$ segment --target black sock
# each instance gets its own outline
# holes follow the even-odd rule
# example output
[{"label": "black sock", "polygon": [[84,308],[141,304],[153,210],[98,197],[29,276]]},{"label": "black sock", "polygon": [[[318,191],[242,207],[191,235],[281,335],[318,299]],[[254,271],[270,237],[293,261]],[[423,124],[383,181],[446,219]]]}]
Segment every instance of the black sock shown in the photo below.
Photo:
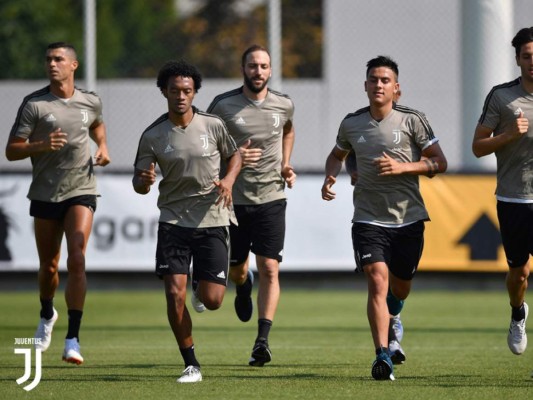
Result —
[{"label": "black sock", "polygon": [[194,345],[190,347],[183,349],[181,348],[179,349],[185,364],[185,367],[192,365],[197,367],[200,368],[200,365],[195,356],[194,349]]},{"label": "black sock", "polygon": [[40,317],[49,320],[53,317],[53,298],[51,299],[44,299],[40,298],[41,308],[40,313]]},{"label": "black sock", "polygon": [[79,342],[79,333],[83,311],[77,310],[68,310],[68,329],[66,339],[78,338]]},{"label": "black sock", "polygon": [[258,322],[258,335],[256,341],[260,340],[264,341],[268,341],[268,337],[269,335],[270,329],[272,326],[272,321],[267,319],[259,319]]},{"label": "black sock", "polygon": [[252,283],[250,279],[248,278],[248,274],[246,278],[246,279],[242,285],[236,285],[236,291],[237,295],[244,295],[248,296],[250,293],[252,287]]},{"label": "black sock", "polygon": [[524,319],[525,317],[525,312],[524,303],[521,303],[523,304],[519,307],[512,307],[512,319],[516,321],[520,321]]},{"label": "black sock", "polygon": [[375,351],[376,355],[378,355],[382,353],[382,352],[386,352],[385,353],[389,350],[385,347],[377,347]]}]

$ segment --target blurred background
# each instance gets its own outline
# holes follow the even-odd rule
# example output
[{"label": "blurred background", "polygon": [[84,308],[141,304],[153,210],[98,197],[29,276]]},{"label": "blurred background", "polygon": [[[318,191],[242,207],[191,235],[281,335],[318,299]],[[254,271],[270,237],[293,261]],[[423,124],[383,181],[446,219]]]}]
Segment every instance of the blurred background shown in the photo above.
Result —
[{"label": "blurred background", "polygon": [[[112,164],[98,171],[101,197],[88,253],[88,271],[152,270],[157,220],[156,193],[139,197],[130,187],[137,144],[142,131],[166,110],[166,104],[154,82],[159,68],[168,59],[185,59],[199,66],[205,81],[194,102],[204,111],[216,94],[241,86],[240,60],[243,50],[253,43],[266,45],[272,54],[273,76],[270,87],[288,94],[295,103],[296,140],[292,161],[300,179],[289,195],[284,269],[288,271],[352,271],[354,266],[350,235],[351,189],[346,174],[337,183],[338,199],[330,204],[320,200],[324,161],[335,143],[336,131],[343,116],[368,104],[363,87],[367,61],[378,55],[389,55],[399,63],[402,97],[400,102],[425,113],[449,161],[449,173],[431,180],[421,177],[421,185],[431,217],[421,271],[502,272],[507,269],[499,238],[494,196],[495,156],[477,159],[470,153],[472,136],[486,95],[493,86],[518,77],[511,40],[519,29],[533,25],[532,0],[211,0],[0,0],[0,121],[4,146],[23,97],[47,84],[44,66],[45,47],[52,41],[69,41],[77,48],[81,66],[77,73],[77,86],[96,91],[102,97]],[[0,156],[0,271],[35,271],[38,265],[26,195],[31,179],[31,160],[11,162]]]}]

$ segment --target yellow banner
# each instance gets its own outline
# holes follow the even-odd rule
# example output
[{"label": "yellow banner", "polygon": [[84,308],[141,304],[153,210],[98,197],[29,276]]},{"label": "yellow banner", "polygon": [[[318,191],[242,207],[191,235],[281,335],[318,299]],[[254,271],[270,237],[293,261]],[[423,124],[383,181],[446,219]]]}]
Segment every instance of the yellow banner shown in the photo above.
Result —
[{"label": "yellow banner", "polygon": [[443,175],[430,179],[421,176],[420,181],[421,191],[431,219],[426,225],[424,253],[420,264],[420,270],[443,271],[483,272],[491,271],[498,272],[509,270],[507,264],[500,236],[495,197],[496,177],[492,175]]}]

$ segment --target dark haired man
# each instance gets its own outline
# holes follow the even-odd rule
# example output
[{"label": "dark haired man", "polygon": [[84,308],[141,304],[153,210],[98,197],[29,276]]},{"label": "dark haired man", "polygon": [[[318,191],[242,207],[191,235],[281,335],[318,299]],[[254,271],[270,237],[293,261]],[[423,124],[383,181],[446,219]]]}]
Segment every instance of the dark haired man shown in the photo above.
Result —
[{"label": "dark haired man", "polygon": [[[45,63],[50,85],[26,96],[19,110],[6,147],[6,155],[9,161],[24,159],[30,157],[32,161],[33,177],[28,196],[31,201],[29,214],[34,217],[34,228],[39,260],[40,323],[35,334],[36,342],[35,347],[43,352],[50,346],[53,327],[58,317],[53,301],[59,282],[58,269],[62,238],[66,238],[68,252],[67,265],[68,274],[65,295],[68,311],[68,327],[63,355],[63,361],[80,365],[84,360],[80,353],[79,333],[86,293],[85,254],[96,208],[97,189],[93,166],[106,166],[110,161],[107,147],[105,126],[103,122],[101,100],[96,94],[75,87],[74,76],[78,63],[76,52],[73,46],[64,42],[55,42],[47,46]],[[95,156],[91,158],[89,137],[98,145]]]},{"label": "dark haired man", "polygon": [[[141,137],[134,165],[133,187],[137,193],[147,194],[156,180],[155,164],[158,164],[162,174],[159,190],[158,205],[160,212],[156,258],[156,274],[164,280],[167,308],[167,316],[186,367],[177,381],[181,383],[191,383],[202,381],[200,365],[195,355],[192,334],[192,321],[186,305],[186,289],[191,259],[193,264],[192,281],[195,301],[203,307],[212,310],[218,309],[222,303],[227,282],[229,234],[228,228],[232,202],[232,187],[241,166],[241,158],[234,141],[228,134],[224,122],[218,117],[201,112],[191,104],[201,84],[201,75],[194,66],[183,61],[170,61],[160,69],[156,83],[168,103],[168,112],[162,115],[145,130]],[[227,173],[222,179],[219,175],[222,157],[227,161]]]},{"label": "dark haired man", "polygon": [[495,152],[497,162],[497,185],[496,189],[497,209],[501,235],[509,269],[506,278],[506,284],[511,306],[511,321],[507,339],[510,350],[515,354],[522,354],[527,348],[526,322],[528,314],[528,306],[525,302],[525,298],[530,270],[529,259],[533,252],[533,131],[531,127],[533,119],[533,27],[521,29],[512,40],[512,45],[515,49],[516,62],[521,71],[521,76],[515,80],[493,87],[487,96],[475,132],[472,145],[473,153],[479,158]]},{"label": "dark haired man", "polygon": [[[401,363],[405,360],[403,352],[397,353],[401,348],[390,349],[390,335],[389,328],[393,322],[390,316],[398,316],[409,293],[422,252],[424,224],[429,218],[419,190],[418,175],[432,176],[445,171],[447,167],[446,159],[430,126],[423,114],[413,109],[396,104],[394,100],[399,88],[397,63],[388,57],[380,56],[368,61],[365,87],[370,105],[346,116],[340,125],[336,144],[327,159],[325,169],[326,176],[322,189],[322,198],[327,201],[335,199],[335,193],[332,188],[348,154],[353,148],[357,162],[357,182],[354,188],[354,210],[352,236],[357,268],[363,270],[367,279],[369,293],[367,307],[368,318],[376,351],[376,358],[370,371],[376,380],[394,379],[393,362]],[[394,344],[400,344],[393,336]]]}]

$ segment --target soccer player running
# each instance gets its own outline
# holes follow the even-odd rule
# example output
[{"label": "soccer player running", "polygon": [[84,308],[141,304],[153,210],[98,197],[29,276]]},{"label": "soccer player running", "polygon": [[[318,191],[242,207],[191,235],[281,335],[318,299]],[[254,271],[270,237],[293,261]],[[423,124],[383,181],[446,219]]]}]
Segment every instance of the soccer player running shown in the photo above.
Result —
[{"label": "soccer player running", "polygon": [[280,297],[279,268],[283,253],[285,230],[286,197],[284,193],[285,184],[291,189],[295,183],[296,175],[290,163],[295,134],[293,124],[294,104],[288,96],[272,90],[267,87],[271,72],[271,62],[269,52],[263,47],[254,44],[243,52],[241,63],[244,85],[238,88],[215,97],[207,111],[218,115],[226,122],[230,134],[236,141],[243,160],[243,167],[234,187],[233,194],[234,206],[238,225],[230,225],[231,247],[230,278],[236,285],[235,309],[239,319],[244,322],[249,321],[253,313],[253,303],[251,299],[253,273],[249,269],[249,251],[254,252],[259,275],[259,286],[257,298],[258,312],[258,332],[249,362],[250,366],[261,366],[271,361],[272,356],[268,341],[270,331]]},{"label": "soccer player running", "polygon": [[512,45],[515,49],[517,66],[521,69],[521,76],[513,81],[493,87],[487,96],[474,135],[472,148],[475,156],[482,157],[495,152],[497,163],[497,185],[496,189],[497,211],[503,245],[509,269],[506,278],[506,282],[511,308],[511,321],[507,339],[510,350],[520,356],[527,348],[526,321],[528,314],[528,306],[525,301],[529,272],[529,258],[533,251],[533,130],[530,125],[533,120],[533,27],[521,29],[512,40]]},{"label": "soccer player running", "polygon": [[[376,354],[371,370],[372,377],[378,380],[394,379],[393,364],[396,353],[389,353],[390,332],[391,316],[398,316],[409,293],[412,280],[417,270],[423,247],[424,221],[429,220],[419,189],[418,175],[433,176],[446,170],[447,161],[428,122],[423,114],[413,109],[393,103],[394,96],[399,89],[397,63],[388,57],[378,56],[367,63],[365,87],[370,105],[346,116],[341,123],[335,145],[327,159],[325,169],[326,176],[322,189],[322,198],[327,201],[335,199],[336,195],[332,188],[350,150],[354,150],[357,161],[358,177],[353,196],[354,206],[352,237],[357,268],[363,270],[367,279],[368,289],[367,313]],[[395,362],[400,363],[405,359],[398,357]]]},{"label": "soccer player running", "polygon": [[[68,327],[63,355],[63,361],[80,365],[84,360],[80,352],[79,333],[86,293],[85,254],[92,226],[98,196],[95,177],[93,169],[94,165],[105,166],[110,162],[102,113],[102,103],[96,94],[75,87],[74,76],[79,64],[74,47],[68,43],[57,42],[49,44],[46,50],[45,65],[49,80],[49,85],[26,96],[18,111],[6,148],[6,156],[11,162],[31,157],[33,176],[28,195],[30,201],[30,214],[34,219],[34,229],[39,261],[38,281],[41,307],[39,324],[35,336],[35,348],[45,352],[50,345],[53,327],[58,317],[54,304],[54,297],[59,284],[58,270],[62,239],[66,238],[68,254],[67,263],[67,281],[65,289],[65,298],[68,310]],[[97,147],[93,160],[91,153],[89,137],[96,143]]]},{"label": "soccer player running", "polygon": [[[155,164],[158,164],[162,174],[159,190],[158,206],[160,211],[156,257],[156,274],[163,279],[167,306],[167,316],[185,364],[185,369],[177,380],[182,384],[202,381],[200,365],[195,355],[191,319],[186,303],[187,282],[191,260],[193,264],[192,281],[195,301],[210,310],[216,310],[221,306],[226,289],[229,260],[229,223],[232,201],[232,187],[241,167],[241,158],[234,141],[228,133],[223,121],[216,116],[201,112],[192,105],[195,95],[201,87],[202,78],[196,67],[183,61],[169,61],[160,69],[157,79],[157,85],[167,100],[168,111],[152,123],[142,134],[135,161],[135,171],[132,183],[135,191],[140,194],[147,194],[156,180]],[[221,158],[227,160],[227,173],[222,179],[220,175]]]}]

